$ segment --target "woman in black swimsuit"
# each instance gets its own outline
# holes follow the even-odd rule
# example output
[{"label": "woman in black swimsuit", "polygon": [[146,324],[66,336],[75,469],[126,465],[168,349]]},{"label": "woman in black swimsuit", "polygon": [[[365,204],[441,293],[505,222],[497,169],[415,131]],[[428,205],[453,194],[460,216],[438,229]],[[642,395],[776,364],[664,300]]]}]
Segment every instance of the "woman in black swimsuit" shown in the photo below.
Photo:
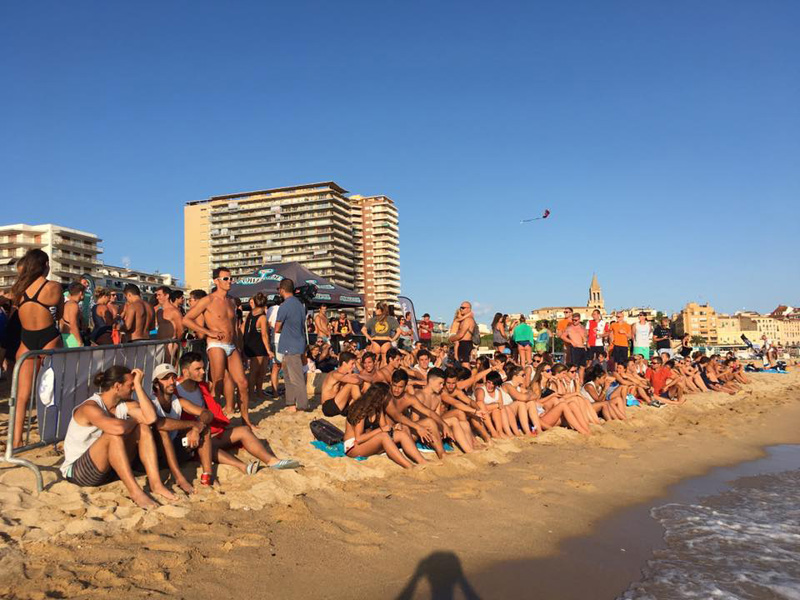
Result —
[{"label": "woman in black swimsuit", "polygon": [[243,347],[245,355],[250,360],[249,381],[251,393],[259,395],[263,393],[263,384],[269,362],[268,357],[273,356],[269,346],[269,327],[266,315],[267,296],[260,292],[250,299],[251,310],[244,323],[243,340]]},{"label": "woman in black swimsuit", "polygon": [[[63,304],[62,288],[60,284],[48,280],[49,268],[49,256],[40,249],[32,249],[27,252],[17,265],[18,276],[10,291],[17,306],[21,327],[21,342],[17,352],[17,361],[28,351],[56,348],[61,346],[61,336],[56,324],[61,315]],[[13,441],[14,448],[22,445],[24,423],[31,394],[34,360],[28,359],[20,366],[18,392],[16,402],[17,408]]]}]

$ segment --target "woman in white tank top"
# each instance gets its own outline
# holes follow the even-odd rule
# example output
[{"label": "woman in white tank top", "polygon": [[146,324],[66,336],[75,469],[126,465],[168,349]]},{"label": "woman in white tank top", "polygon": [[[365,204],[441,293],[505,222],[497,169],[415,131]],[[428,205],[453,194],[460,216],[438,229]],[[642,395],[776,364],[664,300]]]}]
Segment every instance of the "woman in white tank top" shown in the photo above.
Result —
[{"label": "woman in white tank top", "polygon": [[494,430],[490,429],[490,433],[493,437],[508,438],[513,437],[513,433],[510,424],[502,389],[502,379],[500,375],[497,371],[492,371],[486,375],[485,384],[475,388],[475,397],[479,407],[490,415],[490,419]]}]

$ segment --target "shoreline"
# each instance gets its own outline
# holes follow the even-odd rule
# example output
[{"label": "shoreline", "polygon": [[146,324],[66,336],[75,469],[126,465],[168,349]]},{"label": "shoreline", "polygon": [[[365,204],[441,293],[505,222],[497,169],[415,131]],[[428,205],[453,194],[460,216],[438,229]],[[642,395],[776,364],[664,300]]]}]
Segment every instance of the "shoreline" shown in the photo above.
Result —
[{"label": "shoreline", "polygon": [[[547,573],[547,577],[537,583],[537,593],[543,597],[564,600],[577,600],[586,598],[588,593],[597,598],[617,598],[642,577],[642,571],[655,552],[666,547],[663,526],[651,516],[651,509],[673,503],[687,504],[730,490],[735,484],[756,479],[761,476],[800,468],[800,444],[784,444],[765,447],[766,456],[726,466],[714,467],[705,474],[681,480],[670,487],[667,494],[638,504],[623,507],[611,514],[585,535],[562,540],[556,554],[532,559],[521,559],[494,565],[472,576],[477,587],[487,587],[501,581],[511,584],[502,588],[499,597],[524,597],[524,588],[513,585],[529,573]],[[581,579],[574,578],[575,573],[581,573]]]},{"label": "shoreline", "polygon": [[[47,592],[106,598],[123,590],[127,597],[143,597],[158,591],[209,599],[222,593],[243,598],[269,588],[275,598],[430,597],[431,586],[446,586],[459,577],[482,598],[501,597],[502,581],[486,582],[482,574],[499,563],[556,556],[564,541],[584,537],[625,508],[664,496],[670,486],[718,468],[765,456],[765,446],[800,442],[799,372],[784,376],[760,375],[748,390],[734,396],[692,396],[686,406],[636,410],[631,421],[608,423],[588,439],[568,430],[554,430],[538,438],[512,441],[474,455],[448,458],[446,464],[404,473],[382,458],[347,464],[334,459],[317,467],[327,475],[291,495],[288,501],[232,510],[230,499],[211,498],[179,508],[184,518],[158,518],[145,530],[117,531],[108,535],[87,534],[25,543],[0,557],[0,567],[9,575],[0,579],[0,592],[11,598],[35,597]],[[263,490],[283,485],[283,480],[271,477],[256,485]],[[243,497],[234,489],[224,494],[240,501]],[[352,467],[359,470],[358,480],[348,476]],[[532,576],[531,593],[536,593],[536,576]],[[73,558],[79,547],[81,562]]]}]

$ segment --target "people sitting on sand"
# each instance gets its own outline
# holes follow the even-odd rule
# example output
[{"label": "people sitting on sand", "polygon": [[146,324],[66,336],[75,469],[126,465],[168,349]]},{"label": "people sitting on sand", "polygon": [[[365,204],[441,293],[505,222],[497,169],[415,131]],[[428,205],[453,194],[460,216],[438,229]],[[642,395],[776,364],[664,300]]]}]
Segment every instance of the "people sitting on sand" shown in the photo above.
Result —
[{"label": "people sitting on sand", "polygon": [[716,360],[712,361],[712,359],[704,355],[699,361],[700,375],[706,387],[712,391],[724,392],[733,395],[740,389],[735,382],[724,382],[720,380],[715,370]]},{"label": "people sitting on sand", "polygon": [[667,404],[672,404],[679,405],[685,403],[683,386],[680,383],[680,378],[674,371],[675,363],[671,359],[665,362],[663,361],[662,357],[654,356],[651,360],[651,367],[647,372],[647,378],[650,382],[655,396],[661,401]]},{"label": "people sitting on sand", "polygon": [[[444,457],[443,439],[448,438],[453,439],[453,433],[449,425],[433,410],[424,405],[415,395],[408,393],[409,385],[409,377],[405,370],[399,369],[394,372],[390,386],[391,404],[396,411],[413,422],[413,426],[407,424],[413,438],[429,445],[440,459]],[[395,421],[392,414],[390,413],[390,420]]]},{"label": "people sitting on sand", "polygon": [[365,457],[384,453],[395,463],[406,469],[425,462],[414,441],[402,424],[390,422],[385,411],[391,399],[388,383],[378,382],[371,385],[367,391],[351,405],[347,416],[344,443],[345,454],[350,457]]},{"label": "people sitting on sand", "polygon": [[462,367],[448,367],[444,372],[445,379],[441,394],[443,402],[453,409],[462,411],[465,418],[469,423],[475,436],[479,436],[486,444],[491,444],[493,424],[488,413],[480,408],[474,398],[469,396],[469,391],[459,386],[464,382],[469,382],[473,377],[473,373]]},{"label": "people sitting on sand", "polygon": [[[63,475],[69,482],[84,487],[96,487],[107,483],[114,472],[124,484],[131,499],[140,507],[150,508],[158,505],[138,484],[131,466],[132,460],[137,456],[145,470],[151,493],[170,501],[178,499],[161,481],[154,438],[151,426],[157,419],[156,409],[142,387],[143,372],[137,369],[132,371],[123,365],[116,365],[94,375],[93,384],[99,391],[74,408],[64,441],[64,461],[60,468]],[[136,400],[131,399],[135,391]]]},{"label": "people sitting on sand", "polygon": [[[157,432],[156,441],[159,452],[179,488],[191,495],[195,490],[180,470],[181,465],[197,457],[202,467],[200,483],[206,487],[213,484],[211,431],[209,427],[214,419],[213,413],[206,408],[198,406],[186,399],[180,398],[175,394],[178,376],[176,369],[169,362],[154,367],[152,381],[153,401],[158,418],[154,426]],[[190,421],[182,418],[184,413],[196,417]]]},{"label": "people sitting on sand", "polygon": [[327,374],[322,385],[321,396],[322,410],[325,417],[332,417],[338,415],[347,415],[349,405],[361,396],[361,387],[363,380],[353,373],[356,362],[356,356],[349,352],[342,352],[339,356],[337,369]]},{"label": "people sitting on sand", "polygon": [[587,368],[584,374],[584,382],[580,389],[581,395],[590,403],[592,408],[597,414],[601,414],[606,421],[615,420],[625,420],[624,407],[624,403],[614,402],[606,398],[607,385],[608,385],[606,373],[601,365],[597,364]]},{"label": "people sitting on sand", "polygon": [[[296,469],[302,465],[294,459],[278,459],[270,448],[268,442],[257,437],[250,426],[231,426],[230,421],[214,398],[205,380],[205,371],[203,357],[199,354],[190,352],[184,354],[180,360],[181,379],[176,388],[177,395],[192,402],[196,406],[210,410],[214,415],[214,420],[210,423],[214,458],[219,464],[231,466],[248,475],[254,474],[262,463],[273,469]],[[218,451],[231,449],[241,446],[256,460],[246,465],[241,461],[226,452]]]},{"label": "people sitting on sand", "polygon": [[437,367],[429,371],[426,386],[419,390],[416,394],[418,398],[425,406],[439,415],[452,431],[452,438],[464,454],[474,451],[474,439],[469,425],[463,417],[442,402],[442,391],[444,386],[445,372]]}]

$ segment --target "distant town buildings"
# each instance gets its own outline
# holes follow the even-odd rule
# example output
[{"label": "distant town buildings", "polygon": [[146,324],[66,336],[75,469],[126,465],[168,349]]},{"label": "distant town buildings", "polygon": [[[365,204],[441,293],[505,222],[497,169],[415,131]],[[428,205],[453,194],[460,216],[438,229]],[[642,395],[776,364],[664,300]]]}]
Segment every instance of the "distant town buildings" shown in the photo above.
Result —
[{"label": "distant town buildings", "polygon": [[206,200],[187,202],[184,208],[185,278],[189,288],[210,289],[211,273],[215,267],[227,266],[234,277],[248,275],[266,263],[296,262],[335,283],[364,295],[367,310],[371,311],[380,299],[395,302],[400,289],[399,236],[398,211],[393,201],[385,196],[348,196],[348,191],[334,182],[324,182],[210,197]]},{"label": "distant town buildings", "polygon": [[760,345],[764,336],[773,343],[784,346],[800,346],[800,310],[782,304],[770,314],[762,314],[752,311],[739,311],[731,315],[718,313],[707,304],[688,303],[682,311],[674,317],[676,335],[701,336],[708,345],[743,345],[741,336],[745,335],[749,340]]},{"label": "distant town buildings", "polygon": [[38,248],[46,252],[50,259],[50,278],[65,285],[78,280],[84,275],[92,276],[98,286],[108,287],[113,291],[121,291],[126,283],[135,283],[140,287],[145,297],[149,296],[155,288],[161,285],[167,285],[173,288],[180,288],[178,279],[169,274],[153,273],[106,265],[98,258],[104,249],[98,245],[102,240],[95,234],[54,224],[31,225],[23,224],[0,226],[0,289],[10,288],[17,276],[16,264],[31,248]]},{"label": "distant town buildings", "polygon": [[589,289],[588,300],[585,306],[571,305],[573,306],[558,306],[544,307],[532,310],[529,315],[530,319],[535,321],[542,320],[550,320],[563,318],[565,309],[570,308],[576,313],[580,314],[583,320],[587,320],[591,318],[591,314],[593,310],[598,309],[605,315],[605,307],[602,293],[602,289],[598,281],[596,274],[593,274]]}]

